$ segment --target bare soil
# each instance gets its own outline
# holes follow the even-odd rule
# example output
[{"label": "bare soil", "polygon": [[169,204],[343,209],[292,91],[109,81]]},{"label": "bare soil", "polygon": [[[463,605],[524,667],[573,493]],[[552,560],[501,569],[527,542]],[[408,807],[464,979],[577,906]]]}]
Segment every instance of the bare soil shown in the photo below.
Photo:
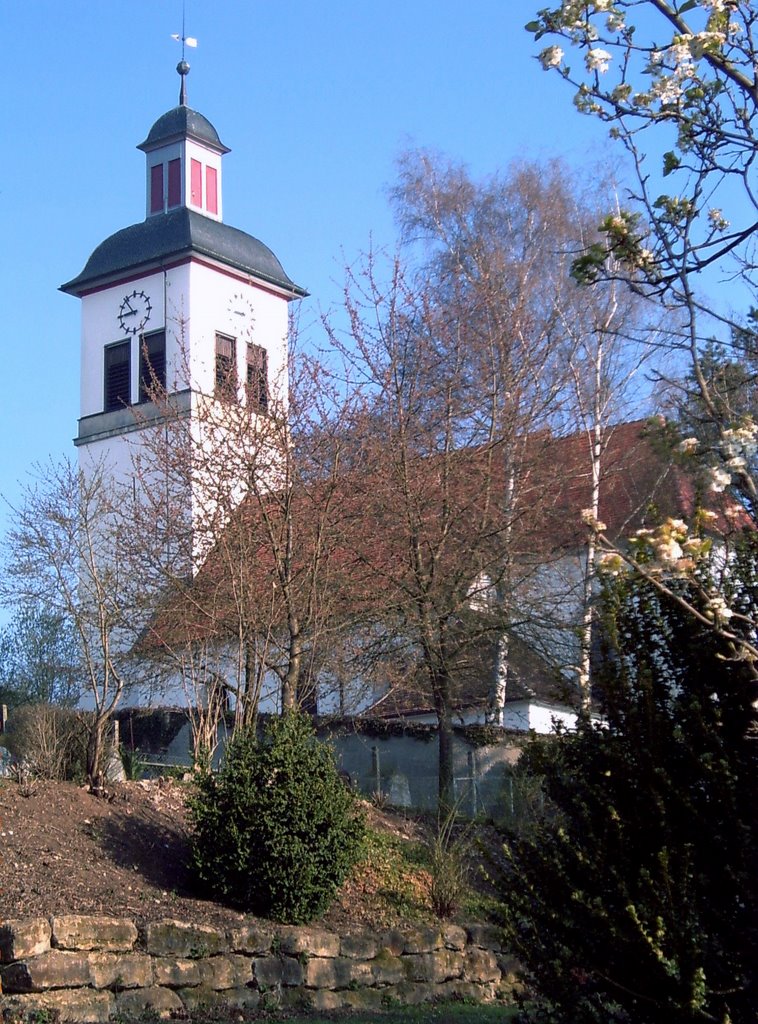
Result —
[{"label": "bare soil", "polygon": [[[167,917],[221,927],[242,919],[242,914],[195,894],[189,865],[185,783],[164,779],[116,784],[106,797],[97,797],[73,783],[43,782],[27,785],[0,779],[0,919],[77,914],[131,917],[142,923]],[[386,896],[386,878],[370,861],[358,866],[321,924],[342,932],[366,925],[388,927],[400,922],[398,913]],[[365,808],[371,827],[411,841],[423,839],[423,825],[401,816],[382,812],[367,804]],[[428,915],[428,876],[420,869],[405,874],[403,885],[417,915]]]}]

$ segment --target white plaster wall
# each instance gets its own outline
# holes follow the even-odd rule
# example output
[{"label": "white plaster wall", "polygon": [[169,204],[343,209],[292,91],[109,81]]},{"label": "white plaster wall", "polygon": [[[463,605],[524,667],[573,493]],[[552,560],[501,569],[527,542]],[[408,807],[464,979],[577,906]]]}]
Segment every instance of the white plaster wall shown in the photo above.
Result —
[{"label": "white plaster wall", "polygon": [[165,272],[165,318],[166,340],[166,382],[168,392],[186,390],[190,385],[190,350],[191,334],[188,295],[192,265],[188,262]]},{"label": "white plaster wall", "polygon": [[549,664],[553,666],[568,680],[575,680],[580,657],[580,640],[577,629],[582,614],[583,592],[584,552],[580,551],[555,559],[540,567],[535,567],[521,583],[516,594],[516,606],[522,622],[516,630],[518,636]]},{"label": "white plaster wall", "polygon": [[[559,722],[570,730],[576,726],[576,714],[568,709],[562,710],[548,704],[525,701],[515,701],[506,704],[503,728],[510,731],[534,732],[546,735],[555,731],[555,721]],[[455,726],[484,725],[485,721],[483,710],[472,710],[454,715]],[[433,713],[410,715],[406,719],[416,724],[435,725],[437,720]]]},{"label": "white plaster wall", "polygon": [[[143,291],[149,296],[152,307],[150,318],[145,327],[145,333],[164,328],[164,282],[162,272],[158,271],[85,295],[82,300],[81,341],[80,414],[83,417],[100,413],[104,411],[104,351],[106,346],[128,339],[117,320],[123,298],[135,291]],[[130,334],[132,348],[131,371],[131,389],[132,401],[136,400],[138,392],[139,356],[139,340]]]},{"label": "white plaster wall", "polygon": [[[205,706],[206,698],[202,673],[195,670],[188,659],[182,659],[181,652],[177,651],[176,660],[172,663],[170,656],[165,656],[161,665],[156,663],[151,672],[149,662],[146,667],[146,678],[126,690],[121,705],[125,707],[172,707]],[[209,651],[207,659],[201,659],[209,673],[216,673],[224,678],[230,686],[242,689],[244,674],[238,652],[232,644]],[[278,714],[281,710],[280,698],[281,688],[279,680],[272,672],[268,672],[263,681],[259,701],[259,712],[266,714]],[[236,708],[233,695],[230,699],[230,712]]]},{"label": "white plaster wall", "polygon": [[[189,369],[193,387],[205,394],[213,394],[215,373],[215,334],[219,332],[235,338],[240,399],[244,400],[244,382],[246,378],[246,343],[253,343],[267,349],[272,400],[286,402],[288,305],[286,298],[258,287],[251,282],[194,261],[164,272],[159,271],[86,295],[82,300],[80,416],[84,417],[104,412],[104,350],[107,345],[127,339],[118,322],[120,305],[126,295],[142,291],[149,296],[153,308],[144,332],[166,329],[167,384],[169,391],[186,388]],[[131,335],[132,401],[138,398],[139,338]]]},{"label": "white plaster wall", "polygon": [[236,338],[237,377],[240,384],[240,401],[244,400],[244,382],[246,378],[246,345],[250,343],[262,346],[268,353],[269,380],[273,397],[286,402],[288,306],[287,299],[239,278],[194,261],[189,268],[189,278],[183,294],[173,288],[169,308],[171,317],[175,294],[190,295],[185,302],[191,354],[191,371],[193,388],[205,394],[213,394],[215,371],[215,336],[217,332]]},{"label": "white plaster wall", "polygon": [[539,734],[549,734],[555,732],[557,722],[570,730],[575,728],[577,715],[569,710],[562,710],[548,704],[524,701],[517,701],[506,705],[505,709],[504,726],[507,730],[522,731],[533,731]]}]

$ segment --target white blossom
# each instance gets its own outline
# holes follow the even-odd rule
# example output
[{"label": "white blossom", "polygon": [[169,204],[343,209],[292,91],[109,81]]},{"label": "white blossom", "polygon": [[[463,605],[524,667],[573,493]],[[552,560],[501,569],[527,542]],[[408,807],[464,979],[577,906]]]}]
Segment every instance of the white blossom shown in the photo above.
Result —
[{"label": "white blossom", "polygon": [[693,437],[689,437],[682,440],[677,446],[678,451],[685,454],[691,454],[698,450],[699,446],[699,442],[697,438]]},{"label": "white blossom", "polygon": [[722,450],[726,458],[742,456],[746,459],[755,457],[758,452],[758,426],[748,417],[740,427],[727,429],[722,432]]},{"label": "white blossom", "polygon": [[727,472],[717,467],[711,467],[709,471],[710,481],[710,490],[717,493],[722,493],[731,482],[731,475]]},{"label": "white blossom", "polygon": [[546,47],[539,55],[539,60],[545,70],[559,66],[564,56],[564,52],[559,46],[555,46]]},{"label": "white blossom", "polygon": [[641,269],[650,269],[654,262],[654,254],[649,248],[640,248],[636,255],[636,265]]},{"label": "white blossom", "polygon": [[675,562],[682,558],[684,554],[682,547],[672,536],[655,541],[655,551],[657,556],[660,561],[668,563]]},{"label": "white blossom", "polygon": [[684,552],[694,558],[699,558],[710,549],[710,542],[704,538],[696,537],[689,537],[683,545]]},{"label": "white blossom", "polygon": [[717,623],[722,622],[728,622],[732,617],[734,613],[727,605],[725,599],[720,595],[713,595],[706,604],[705,613],[707,617]]},{"label": "white blossom", "polygon": [[722,210],[718,208],[711,208],[708,213],[708,218],[714,230],[722,231],[729,227],[729,221],[724,218]]},{"label": "white blossom", "polygon": [[692,51],[691,47],[692,37],[688,36],[678,36],[667,51],[667,56],[677,71],[681,74],[689,74],[693,70],[692,59]]},{"label": "white blossom", "polygon": [[663,104],[673,103],[681,97],[682,91],[682,87],[678,78],[674,76],[661,76],[654,82],[651,90],[654,96]]},{"label": "white blossom", "polygon": [[604,50],[599,48],[592,48],[587,53],[585,59],[586,66],[588,70],[595,70],[601,73],[607,72],[612,58],[611,54]]},{"label": "white blossom", "polygon": [[711,53],[720,49],[726,41],[726,37],[724,32],[704,31],[695,34],[691,37],[690,50],[693,56],[697,58],[701,57],[706,53]]},{"label": "white blossom", "polygon": [[607,529],[607,525],[596,517],[593,510],[590,508],[586,508],[581,511],[581,519],[584,524],[599,532],[603,532]]}]

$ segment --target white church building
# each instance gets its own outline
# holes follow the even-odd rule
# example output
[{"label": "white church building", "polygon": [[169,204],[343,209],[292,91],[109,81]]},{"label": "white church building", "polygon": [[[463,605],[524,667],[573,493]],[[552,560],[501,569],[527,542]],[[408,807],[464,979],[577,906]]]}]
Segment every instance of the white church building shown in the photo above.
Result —
[{"label": "white church building", "polygon": [[[190,427],[200,423],[209,402],[265,417],[274,399],[286,409],[289,303],[308,294],[290,279],[275,255],[263,242],[223,221],[223,157],[229,151],[210,122],[186,104],[186,79],[189,67],[183,60],[177,67],[181,81],[179,104],[157,119],[138,148],[145,154],[145,218],[116,232],[95,248],[81,272],[61,287],[64,292],[81,299],[81,401],[76,444],[82,469],[106,463],[115,477],[126,481],[133,475],[135,454],[167,417],[166,406],[154,397],[160,392]],[[638,423],[617,429],[616,469],[607,483],[608,522],[623,530],[648,500],[653,486],[651,454]],[[519,690],[515,673],[504,724],[517,731],[550,731],[556,717],[570,725],[576,714],[538,685],[534,657],[525,658]],[[561,459],[579,466],[570,494],[556,494],[556,522],[579,524],[581,474],[586,472],[584,437],[563,439]],[[429,709],[421,703],[377,694],[368,704],[372,716],[422,724],[431,720]],[[461,726],[481,722],[488,683],[484,679],[459,710]],[[195,508],[203,500],[193,480],[181,506],[194,524]],[[672,507],[690,498],[669,484]],[[566,544],[574,561],[582,556],[581,540]],[[200,566],[204,551],[193,546],[193,568]],[[172,704],[181,703],[182,690],[174,688]],[[665,479],[655,464],[656,486]]]},{"label": "white church building", "polygon": [[180,103],[156,120],[139,148],[145,155],[146,208],[144,220],[117,231],[95,248],[82,271],[60,289],[81,299],[81,401],[76,444],[81,468],[105,462],[114,473],[129,477],[141,436],[165,416],[165,407],[153,400],[157,389],[171,399],[173,410],[193,421],[199,414],[199,403],[210,397],[249,406],[264,415],[275,386],[278,400],[286,402],[288,303],[307,294],[288,277],[274,253],[258,239],[223,222],[223,157],[228,151],[211,122],[186,104],[186,79],[190,66],[183,61],[176,67],[181,77]]}]

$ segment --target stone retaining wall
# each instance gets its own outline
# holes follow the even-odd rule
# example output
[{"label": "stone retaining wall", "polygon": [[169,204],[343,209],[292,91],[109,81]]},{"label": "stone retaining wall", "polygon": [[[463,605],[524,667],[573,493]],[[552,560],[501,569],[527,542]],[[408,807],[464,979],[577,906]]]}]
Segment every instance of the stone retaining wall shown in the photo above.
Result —
[{"label": "stone retaining wall", "polygon": [[136,1017],[146,1012],[165,1016],[189,1012],[203,1005],[249,1008],[293,1007],[326,1010],[342,1008],[370,1009],[442,999],[466,998],[484,1002],[510,994],[516,964],[501,949],[497,929],[480,925],[467,926],[411,927],[381,933],[363,932],[341,936],[318,928],[275,927],[262,923],[240,924],[227,930],[166,920],[139,927],[133,920],[101,917],[64,916],[7,921],[0,928],[0,1008],[17,1008],[22,1011],[59,1010],[61,1020],[104,1023],[112,1017]]}]

